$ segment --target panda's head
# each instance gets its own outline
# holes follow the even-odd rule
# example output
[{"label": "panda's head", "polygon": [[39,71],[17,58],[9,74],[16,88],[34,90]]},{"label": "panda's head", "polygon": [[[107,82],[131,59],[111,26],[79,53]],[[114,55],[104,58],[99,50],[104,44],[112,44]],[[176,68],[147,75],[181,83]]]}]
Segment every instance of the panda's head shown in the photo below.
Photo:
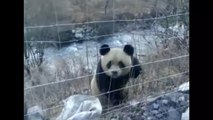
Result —
[{"label": "panda's head", "polygon": [[110,48],[109,45],[105,44],[103,45],[102,45],[99,52],[100,52],[101,56],[101,66],[106,75],[107,75],[113,78],[116,78],[127,75],[130,72],[131,68],[130,68],[132,64],[132,58],[134,51],[134,47],[128,44],[126,45],[122,48]]}]

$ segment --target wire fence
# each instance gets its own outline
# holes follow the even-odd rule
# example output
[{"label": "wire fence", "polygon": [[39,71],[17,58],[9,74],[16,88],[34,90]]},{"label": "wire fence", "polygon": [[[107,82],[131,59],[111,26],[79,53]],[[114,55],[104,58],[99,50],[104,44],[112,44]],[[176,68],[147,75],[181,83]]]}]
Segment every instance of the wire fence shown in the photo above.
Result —
[{"label": "wire fence", "polygon": [[[150,81],[136,84],[134,85],[132,85],[118,89],[106,92],[107,93],[103,93],[96,96],[96,97],[111,93],[122,90],[131,88],[137,86],[142,85],[143,83],[143,85],[147,84],[151,82],[159,81],[169,78],[173,77],[178,76],[189,73],[189,71],[184,71],[186,72],[183,72],[171,75],[157,79],[154,79]],[[55,107],[48,108],[41,110],[44,112],[52,109],[56,109],[60,107],[61,107],[65,106],[62,104],[61,105],[53,106]],[[128,105],[121,108],[117,109],[116,110],[116,111],[122,109],[126,108],[127,107],[131,106],[132,105]],[[123,105],[120,105],[116,106],[110,108],[108,108],[112,110],[114,108],[118,108],[116,107],[121,106]],[[175,92],[177,91],[173,91],[171,92],[163,93],[166,94]],[[32,87],[34,88],[38,87],[42,87],[40,86],[35,86],[37,87]],[[114,111],[109,112],[105,113],[105,114],[113,112]],[[24,115],[26,116],[31,115],[29,114]],[[36,113],[36,111],[32,113],[31,114]],[[138,104],[142,102],[140,102],[136,103]],[[32,89],[32,88],[28,88],[28,89]],[[162,96],[161,94],[158,96]],[[184,86],[187,87],[189,86]],[[141,101],[143,102],[145,101]]]},{"label": "wire fence", "polygon": [[[119,111],[126,108],[133,106],[133,105],[129,104],[131,105],[118,105],[109,109],[110,111],[103,114],[104,115],[106,115],[114,112]],[[135,107],[137,104],[145,103],[144,104],[148,103],[147,102],[147,100],[143,100],[140,102],[138,102],[134,104]],[[189,107],[189,104],[186,105],[175,109],[177,110],[182,108]],[[173,91],[171,92],[163,93],[166,94],[173,93],[177,91]],[[169,112],[170,111],[167,111],[165,112],[159,114],[165,114]],[[159,97],[163,95],[158,95],[160,96],[156,96]]]},{"label": "wire fence", "polygon": [[133,22],[142,21],[157,20],[168,18],[173,17],[181,16],[185,15],[189,15],[189,13],[184,13],[180,14],[176,14],[163,16],[159,17],[149,18],[138,19],[126,20],[127,19],[119,20],[115,20],[99,21],[94,21],[81,23],[77,23],[61,24],[48,25],[38,26],[26,26],[23,28],[27,29],[31,29],[42,28],[55,27],[66,26],[70,26],[83,24],[87,24],[100,23],[116,22]]},{"label": "wire fence", "polygon": [[[36,88],[50,85],[55,84],[56,84],[69,81],[76,80],[83,78],[90,77],[88,76],[98,75],[96,74],[92,74],[90,75],[82,76],[78,77],[65,80],[63,80],[55,82],[48,83],[40,85],[38,85],[26,88],[23,90],[27,90]],[[167,59],[159,60],[152,62],[145,63],[131,66],[129,66],[121,69],[123,69],[129,68],[133,67],[145,65],[150,64],[161,62],[163,62],[177,59],[182,58],[189,57],[189,55],[184,55],[180,56]],[[104,72],[99,73],[97,74],[101,74],[109,72],[110,71],[106,71]]]},{"label": "wire fence", "polygon": [[[155,20],[165,20],[169,18],[176,17],[184,16],[188,16],[189,14],[188,12],[184,13],[179,13],[171,14],[158,17],[146,18],[140,19],[134,18],[136,19],[115,19],[114,2],[114,0],[112,0],[112,13],[112,20],[89,21],[88,17],[85,22],[77,23],[68,23],[62,24],[58,22],[58,14],[55,4],[54,6],[55,20],[55,24],[48,25],[28,26],[24,26],[26,33],[24,34],[28,34],[27,30],[33,29],[48,28],[56,28],[58,40],[52,41],[53,40],[48,41],[38,40],[29,40],[25,37],[24,43],[59,43],[59,48],[61,48],[61,44],[64,43],[72,43],[80,41],[86,41],[85,47],[86,49],[86,63],[89,68],[90,60],[88,56],[89,56],[88,44],[87,41],[94,39],[105,37],[121,36],[124,33],[116,33],[115,30],[115,23],[118,22],[134,22],[136,25],[136,22],[148,21]],[[98,23],[113,23],[113,27],[112,32],[111,34],[98,35],[92,36],[87,36],[84,38],[79,39],[75,40],[63,41],[61,39],[61,34],[60,36],[58,27],[68,26],[83,25],[96,24]],[[133,84],[125,87],[97,95],[98,96],[104,95],[107,94],[121,90],[123,90],[131,88],[138,86],[147,84],[152,82],[161,81],[168,78],[175,77],[187,74],[190,72],[187,70],[185,71],[184,71],[158,78],[159,79],[153,79],[148,81],[138,82],[137,84]],[[73,78],[67,79],[63,79],[59,81],[46,83],[24,88],[24,92],[35,89],[52,85],[56,85],[58,84],[67,82],[84,78],[92,77],[93,76],[97,74],[88,74],[89,75],[78,76]],[[140,64],[123,68],[122,69],[138,66],[150,65],[156,63],[168,62],[174,60],[176,60],[189,57],[189,54],[184,54],[186,55],[181,55],[174,57],[163,59],[153,61]],[[124,105],[124,107],[120,107],[119,109],[110,108],[110,112],[104,113],[103,115],[109,114],[113,112],[121,110],[127,107],[129,107],[132,105]],[[51,110],[57,109],[64,106],[64,105],[60,104],[53,107],[43,109],[42,112],[45,112]],[[180,38],[180,36],[171,36],[173,37],[168,37],[164,39],[169,39]],[[135,41],[134,42],[135,49],[140,49],[139,47],[135,47],[139,44]],[[135,32],[130,30],[131,34],[141,34]],[[56,54],[52,56],[50,57],[59,56],[62,54]],[[88,13],[88,7],[86,7],[86,12],[84,13]],[[146,100],[143,100],[137,103],[138,104],[143,102]],[[169,112],[169,111],[165,112],[160,114],[165,114]],[[116,46],[111,46],[114,47],[122,47],[118,45]],[[26,61],[30,60],[32,58],[27,58]],[[26,114],[23,116],[27,116],[31,114]],[[187,107],[190,105],[185,105],[187,106],[183,106],[183,107]],[[31,95],[33,99],[33,95],[31,94]],[[109,71],[107,71],[103,72],[104,73]],[[98,73],[98,74],[102,74],[103,73]],[[177,108],[177,109],[181,109],[182,107],[181,108]],[[178,23],[178,18],[177,21]],[[137,57],[140,55],[136,56]],[[167,92],[170,93],[172,92]]]},{"label": "wire fence", "polygon": [[[190,71],[185,71],[183,72],[182,72],[166,76],[167,77],[162,77],[158,79],[154,79],[149,81],[141,82],[140,84],[140,82],[136,84],[127,86],[122,88],[106,92],[107,93],[103,93],[96,96],[96,97],[111,93],[118,91],[127,89],[142,85],[143,85],[153,82],[160,81],[164,80],[168,78],[180,76],[186,74],[190,73],[188,72]],[[63,80],[56,82],[49,83],[35,86],[29,87],[24,89],[24,91],[35,89],[37,88],[46,86],[51,85],[57,84],[70,81],[75,80],[77,80],[81,78],[84,78],[95,75],[97,74],[91,74],[92,75],[88,75],[75,78],[64,80]],[[163,62],[177,59],[189,57],[189,55],[183,55],[181,56],[175,57],[167,59],[159,60],[151,62],[140,64],[133,66],[129,66],[132,67],[133,67],[141,65],[141,66],[155,63]],[[111,112],[104,113],[104,115],[108,114],[114,112],[112,111],[117,111],[125,108],[130,106],[132,105],[127,105],[118,109],[115,109],[113,110],[113,108],[116,108],[120,105],[116,106],[108,109],[112,110]],[[43,109],[42,112],[45,112],[49,110],[57,109],[64,106],[65,105],[61,104],[50,108]],[[25,114],[27,115],[23,115],[26,116],[31,115],[29,114]],[[103,73],[98,73],[98,74],[102,74]],[[172,92],[168,92],[166,93],[170,93]],[[138,104],[141,103],[140,101]],[[124,67],[123,69],[125,69]],[[104,73],[106,72],[102,72]],[[143,100],[142,102],[144,102]],[[32,112],[31,114],[33,114]]]}]

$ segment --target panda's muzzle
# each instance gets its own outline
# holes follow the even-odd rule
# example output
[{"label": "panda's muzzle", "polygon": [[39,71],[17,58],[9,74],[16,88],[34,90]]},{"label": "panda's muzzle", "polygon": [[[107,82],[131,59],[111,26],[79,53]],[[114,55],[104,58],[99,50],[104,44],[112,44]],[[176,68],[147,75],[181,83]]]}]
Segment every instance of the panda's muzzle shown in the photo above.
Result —
[{"label": "panda's muzzle", "polygon": [[117,76],[118,74],[118,72],[116,71],[112,71],[112,75],[115,76],[113,75]]},{"label": "panda's muzzle", "polygon": [[112,77],[114,78],[118,77],[118,72],[116,71],[111,71]]}]

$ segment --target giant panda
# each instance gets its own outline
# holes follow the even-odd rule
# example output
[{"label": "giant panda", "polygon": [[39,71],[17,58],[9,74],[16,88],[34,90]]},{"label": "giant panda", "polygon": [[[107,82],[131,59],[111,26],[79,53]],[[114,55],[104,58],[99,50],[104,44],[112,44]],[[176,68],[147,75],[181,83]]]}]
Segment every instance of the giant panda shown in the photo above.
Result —
[{"label": "giant panda", "polygon": [[[133,56],[134,52],[134,49],[132,45],[128,44],[127,44],[122,48],[110,48],[108,44],[104,44],[100,47],[99,52],[101,56],[101,57],[97,65],[96,73],[93,77],[91,81],[91,89],[92,95],[97,96],[98,96],[99,99],[103,107],[109,107],[108,105],[112,106],[116,106],[125,100],[124,89],[115,91],[117,89],[119,89],[125,87],[125,86],[129,80],[133,78],[133,79],[138,77],[142,70],[142,69],[139,62],[137,58]],[[114,91],[112,92],[109,91]]]}]

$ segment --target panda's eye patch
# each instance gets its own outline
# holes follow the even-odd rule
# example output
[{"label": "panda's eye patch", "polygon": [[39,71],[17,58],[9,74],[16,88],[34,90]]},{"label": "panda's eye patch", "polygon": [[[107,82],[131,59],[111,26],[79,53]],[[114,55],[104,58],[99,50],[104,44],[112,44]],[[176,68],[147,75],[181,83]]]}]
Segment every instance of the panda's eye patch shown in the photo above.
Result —
[{"label": "panda's eye patch", "polygon": [[110,60],[107,64],[107,68],[110,68],[112,63]]},{"label": "panda's eye patch", "polygon": [[123,64],[124,63],[120,61],[118,64],[120,68],[122,68],[126,66]]}]

